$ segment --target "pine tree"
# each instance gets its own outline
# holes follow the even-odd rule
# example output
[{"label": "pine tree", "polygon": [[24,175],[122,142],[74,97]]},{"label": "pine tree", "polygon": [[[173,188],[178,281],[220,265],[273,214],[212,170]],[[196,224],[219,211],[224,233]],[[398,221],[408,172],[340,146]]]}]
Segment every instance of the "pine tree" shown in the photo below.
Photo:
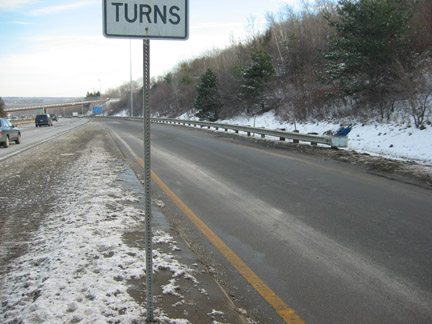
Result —
[{"label": "pine tree", "polygon": [[86,99],[89,99],[96,98],[100,97],[100,91],[94,92],[89,92],[87,91],[86,95]]},{"label": "pine tree", "polygon": [[218,80],[216,75],[209,67],[206,72],[201,76],[200,81],[197,85],[196,89],[198,93],[196,97],[193,102],[193,107],[199,111],[195,114],[201,120],[205,120],[214,121],[218,120],[219,116],[219,111],[222,106],[217,86]]},{"label": "pine tree", "polygon": [[245,66],[242,75],[242,79],[241,90],[238,98],[246,105],[247,112],[250,113],[255,114],[260,111],[264,111],[265,101],[265,91],[269,80],[271,80],[275,73],[271,58],[267,51],[262,47],[256,47],[251,54],[251,63]]},{"label": "pine tree", "polygon": [[342,95],[353,95],[359,93],[370,93],[375,91],[381,86],[395,78],[394,68],[395,64],[402,64],[409,67],[412,63],[414,55],[407,52],[409,42],[408,29],[408,23],[414,8],[412,2],[404,0],[339,0],[337,9],[338,17],[333,21],[329,15],[325,16],[330,26],[335,27],[335,34],[329,38],[329,52],[322,52],[323,57],[329,61],[322,78],[326,83],[335,85]]}]

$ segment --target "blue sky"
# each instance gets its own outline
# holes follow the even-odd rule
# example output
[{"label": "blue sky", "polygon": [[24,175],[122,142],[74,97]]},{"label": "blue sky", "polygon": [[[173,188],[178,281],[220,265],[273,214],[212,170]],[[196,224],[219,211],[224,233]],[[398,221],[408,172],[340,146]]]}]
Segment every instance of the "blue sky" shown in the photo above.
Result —
[{"label": "blue sky", "polygon": [[[142,40],[104,38],[102,31],[102,0],[0,0],[0,97],[17,96],[83,96],[87,92],[117,87],[130,80],[130,48],[132,48],[132,78],[136,80],[142,77]],[[286,4],[293,6],[299,5],[300,0],[189,0],[190,26],[188,41],[152,40],[150,56],[152,76],[162,75],[169,71],[180,61],[191,59],[215,48],[222,48],[229,45],[231,39],[244,39],[248,32],[248,21],[253,20],[256,28],[264,28],[266,23],[265,16],[267,12],[276,13]]]}]

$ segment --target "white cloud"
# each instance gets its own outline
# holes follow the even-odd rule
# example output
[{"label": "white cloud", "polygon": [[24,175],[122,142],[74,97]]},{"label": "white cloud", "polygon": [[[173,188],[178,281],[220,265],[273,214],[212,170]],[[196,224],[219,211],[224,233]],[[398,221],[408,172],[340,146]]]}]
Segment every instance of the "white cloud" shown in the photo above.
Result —
[{"label": "white cloud", "polygon": [[244,22],[223,23],[221,23],[223,22],[219,23],[207,23],[197,24],[190,26],[190,29],[193,30],[197,30],[201,31],[203,29],[210,29],[229,28],[236,28],[240,27],[243,28]]},{"label": "white cloud", "polygon": [[22,25],[30,25],[34,23],[22,21],[2,21],[4,22],[0,22],[0,24],[7,24]]},{"label": "white cloud", "polygon": [[13,96],[19,93],[28,93],[28,95],[47,95],[54,92],[53,96],[78,96],[83,95],[88,91],[99,89],[99,78],[101,81],[103,89],[116,87],[129,78],[129,42],[125,40],[108,40],[101,36],[89,35],[65,35],[61,36],[48,36],[32,39],[36,44],[32,51],[0,58],[0,69],[2,73],[0,80],[0,87],[4,92]]},{"label": "white cloud", "polygon": [[9,11],[18,9],[30,3],[35,2],[34,0],[0,0],[0,10],[2,10]]},{"label": "white cloud", "polygon": [[60,5],[45,7],[33,10],[29,13],[32,16],[40,16],[44,15],[57,14],[60,12],[66,11],[74,9],[77,9],[89,6],[100,3],[100,1],[80,1],[71,3],[68,4]]}]

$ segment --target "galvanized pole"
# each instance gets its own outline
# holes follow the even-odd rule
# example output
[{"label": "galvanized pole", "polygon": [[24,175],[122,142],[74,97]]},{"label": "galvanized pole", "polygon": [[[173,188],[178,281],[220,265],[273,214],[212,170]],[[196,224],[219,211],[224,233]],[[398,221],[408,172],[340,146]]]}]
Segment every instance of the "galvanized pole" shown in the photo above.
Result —
[{"label": "galvanized pole", "polygon": [[133,117],[133,99],[132,82],[132,52],[131,39],[130,41],[130,103],[131,101],[130,110],[130,117]]},{"label": "galvanized pole", "polygon": [[150,43],[149,39],[143,39],[143,52],[144,62],[143,67],[144,71],[143,75],[144,87],[143,105],[144,111],[144,161],[145,177],[144,192],[145,196],[146,242],[146,280],[147,314],[147,322],[149,323],[153,322],[153,312],[152,269],[152,231],[151,222],[152,218],[151,211],[151,185],[150,140],[150,102],[149,98],[150,70]]}]

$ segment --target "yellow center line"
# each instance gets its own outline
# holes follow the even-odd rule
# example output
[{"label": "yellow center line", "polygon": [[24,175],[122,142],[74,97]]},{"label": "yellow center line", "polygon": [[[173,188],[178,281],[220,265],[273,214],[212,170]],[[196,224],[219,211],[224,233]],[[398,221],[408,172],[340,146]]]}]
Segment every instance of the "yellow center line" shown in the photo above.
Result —
[{"label": "yellow center line", "polygon": [[[179,197],[152,171],[151,172],[152,178],[158,185],[170,198],[175,204],[195,225],[207,238],[222,254],[233,266],[256,290],[276,311],[279,316],[287,323],[292,324],[304,324],[304,321],[296,314],[295,310],[291,308],[255,274],[239,256],[233,251],[207,226]],[[144,167],[144,162],[142,158],[137,157],[138,162]]]}]

